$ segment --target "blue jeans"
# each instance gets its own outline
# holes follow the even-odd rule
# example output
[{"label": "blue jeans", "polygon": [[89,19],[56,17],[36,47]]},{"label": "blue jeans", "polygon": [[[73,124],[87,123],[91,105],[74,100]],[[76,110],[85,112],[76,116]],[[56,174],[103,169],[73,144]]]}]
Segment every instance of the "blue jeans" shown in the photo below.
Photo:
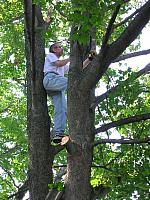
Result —
[{"label": "blue jeans", "polygon": [[64,133],[66,124],[66,119],[67,105],[65,95],[65,91],[67,88],[67,78],[60,75],[58,75],[53,73],[49,73],[44,77],[43,82],[44,87],[46,90],[48,95],[51,96],[54,106],[54,113],[55,111],[54,118],[54,134],[56,135],[60,135]]}]

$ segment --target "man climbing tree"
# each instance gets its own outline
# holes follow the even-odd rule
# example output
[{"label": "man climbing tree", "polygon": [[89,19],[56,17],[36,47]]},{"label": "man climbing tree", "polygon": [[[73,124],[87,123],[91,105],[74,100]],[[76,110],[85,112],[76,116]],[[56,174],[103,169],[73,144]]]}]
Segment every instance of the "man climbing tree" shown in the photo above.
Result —
[{"label": "man climbing tree", "polygon": [[67,79],[68,78],[64,77],[64,74],[69,71],[69,65],[65,65],[69,62],[69,59],[61,60],[59,60],[59,58],[63,53],[63,48],[60,43],[56,43],[52,45],[51,44],[49,51],[50,52],[46,58],[44,68],[44,79],[43,81],[44,87],[49,95],[50,96],[52,97],[53,103],[55,108],[54,127],[52,139],[54,143],[60,143],[62,138],[65,136],[64,134],[66,122],[67,102],[66,104],[65,92],[67,88]]},{"label": "man climbing tree", "polygon": [[[142,69],[136,69],[128,68],[124,65],[119,65],[115,70],[111,64],[129,56],[126,53],[126,49],[135,49],[132,43],[140,34],[143,28],[148,24],[150,17],[150,1],[143,2],[139,1],[116,1],[97,1],[93,0],[79,1],[37,1],[25,0],[24,3],[26,50],[27,82],[27,100],[28,106],[27,121],[27,125],[29,157],[29,170],[23,170],[28,173],[26,184],[23,184],[24,179],[17,176],[12,181],[12,173],[18,170],[23,171],[15,157],[14,159],[8,157],[7,166],[5,156],[7,152],[4,151],[8,144],[7,140],[11,134],[11,130],[5,132],[4,129],[10,127],[5,125],[5,120],[2,121],[3,125],[1,129],[3,131],[1,143],[3,147],[4,154],[1,158],[7,177],[6,181],[14,185],[9,190],[9,194],[14,197],[20,192],[20,187],[25,191],[23,185],[28,185],[31,200],[55,199],[76,200],[92,200],[101,198],[114,200],[119,199],[130,199],[132,195],[140,196],[141,199],[149,199],[148,177],[149,161],[148,153],[149,131],[149,126],[148,119],[150,119],[149,106],[148,86],[149,80],[147,76],[150,70],[150,65],[146,63]],[[70,43],[70,66],[68,78],[68,117],[69,133],[70,139],[65,146],[52,146],[50,142],[50,134],[49,130],[51,123],[49,116],[53,116],[47,105],[47,96],[43,86],[43,80],[44,76],[43,71],[45,56],[45,49],[50,41],[55,41],[59,39],[59,35]],[[3,30],[3,35],[5,35],[6,30],[15,29],[15,31],[20,30],[18,26],[18,16],[11,20],[8,14],[9,19],[5,20],[6,9],[3,15],[3,20],[12,25]],[[84,69],[83,62],[91,49],[95,49],[97,45],[100,49],[98,53],[92,61]],[[8,56],[2,56],[1,59],[10,58],[10,50],[7,39],[11,45],[11,40],[7,37],[1,41],[6,43],[4,46]],[[14,80],[14,73],[15,69],[20,70],[19,66],[16,67],[14,63],[8,62],[7,68],[11,63],[12,67],[7,75],[11,75]],[[53,21],[47,15],[47,7],[51,5],[54,8],[53,13]],[[101,94],[97,98],[94,94],[94,88],[100,85]],[[18,58],[19,55],[16,56],[16,48],[12,45],[13,52],[12,57]],[[11,113],[11,109],[10,112],[2,113],[2,119],[5,119]],[[22,186],[16,187],[15,183],[21,180]],[[17,138],[16,133],[18,129],[16,125],[15,133],[12,138]],[[115,134],[120,136],[116,139],[110,138]],[[13,170],[8,163],[14,163],[15,166]],[[134,52],[134,55],[142,55],[143,52]],[[103,92],[102,84],[106,85],[106,90]],[[129,10],[133,13],[125,18]],[[2,2],[2,11],[6,5]],[[7,1],[7,5],[11,5],[11,1]],[[59,171],[63,166],[64,172]],[[3,67],[2,73],[7,69]],[[5,67],[6,60],[2,63]],[[14,5],[12,5],[14,13],[15,13]],[[62,178],[65,172],[65,179]],[[22,18],[19,22],[23,23]],[[9,83],[10,77],[7,76]],[[113,146],[114,142],[118,144]],[[21,57],[22,62],[25,60]],[[20,1],[16,1],[20,5]],[[19,119],[19,115],[15,119]],[[65,150],[66,154],[61,150]],[[148,53],[148,50],[143,53]]]},{"label": "man climbing tree", "polygon": [[[64,133],[65,129],[66,121],[67,105],[65,95],[65,91],[67,88],[67,79],[68,78],[64,77],[64,74],[69,71],[69,65],[66,64],[69,62],[69,57],[68,59],[60,60],[60,56],[62,56],[63,52],[63,48],[60,43],[55,43],[50,46],[49,51],[50,52],[47,56],[45,61],[44,70],[44,78],[43,83],[48,95],[52,97],[53,102],[55,109],[54,125],[54,129],[52,133],[52,141],[55,143],[60,143],[62,139],[65,135]],[[92,61],[96,54],[94,51],[91,51],[88,58],[83,62],[83,68],[84,68]]]}]

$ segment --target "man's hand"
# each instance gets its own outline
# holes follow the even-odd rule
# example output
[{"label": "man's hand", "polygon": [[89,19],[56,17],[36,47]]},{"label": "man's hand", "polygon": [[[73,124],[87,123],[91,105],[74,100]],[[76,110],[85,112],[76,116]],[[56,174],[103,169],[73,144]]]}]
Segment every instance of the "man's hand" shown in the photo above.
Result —
[{"label": "man's hand", "polygon": [[91,50],[88,57],[89,61],[91,61],[95,58],[97,54],[96,50]]},{"label": "man's hand", "polygon": [[91,50],[87,58],[83,63],[83,69],[88,66],[91,61],[95,58],[97,54],[96,50]]}]

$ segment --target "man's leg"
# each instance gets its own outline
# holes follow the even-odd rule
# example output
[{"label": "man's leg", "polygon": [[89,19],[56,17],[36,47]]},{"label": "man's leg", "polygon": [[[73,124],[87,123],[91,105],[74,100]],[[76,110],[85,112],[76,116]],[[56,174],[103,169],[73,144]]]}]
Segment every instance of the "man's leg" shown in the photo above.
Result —
[{"label": "man's leg", "polygon": [[[64,134],[64,133],[66,122],[66,113],[67,108],[65,96],[65,91],[67,88],[67,78],[62,76],[51,73],[49,73],[44,77],[43,84],[48,94],[48,95],[52,97],[52,99],[54,106],[55,110],[54,123],[54,133],[55,139],[57,135],[58,137],[59,135],[58,140],[56,139],[57,142],[55,143],[59,143],[61,139],[61,136],[59,136]],[[54,142],[54,139],[53,140]]]},{"label": "man's leg", "polygon": [[58,143],[60,142],[61,138],[64,134],[66,123],[66,119],[67,105],[65,97],[65,93],[63,90],[62,92],[58,92],[56,95],[52,96],[52,100],[54,105],[54,109],[55,113],[54,118],[54,137],[53,141],[55,138],[55,136],[57,141],[58,139]]},{"label": "man's leg", "polygon": [[66,77],[62,77],[62,76],[51,73],[49,73],[44,77],[43,82],[44,88],[47,89],[45,90],[49,92],[54,91],[63,91],[67,89],[67,83],[68,81]]}]

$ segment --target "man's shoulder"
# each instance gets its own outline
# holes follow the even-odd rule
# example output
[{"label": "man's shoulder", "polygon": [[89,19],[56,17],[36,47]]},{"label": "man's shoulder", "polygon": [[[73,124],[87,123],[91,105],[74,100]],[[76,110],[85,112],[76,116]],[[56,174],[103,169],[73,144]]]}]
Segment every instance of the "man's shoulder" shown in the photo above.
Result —
[{"label": "man's shoulder", "polygon": [[58,59],[58,58],[54,53],[50,53],[47,55],[47,59],[53,62],[57,61]]},{"label": "man's shoulder", "polygon": [[50,52],[47,56],[50,57],[56,57],[57,59],[57,56],[53,53]]}]

